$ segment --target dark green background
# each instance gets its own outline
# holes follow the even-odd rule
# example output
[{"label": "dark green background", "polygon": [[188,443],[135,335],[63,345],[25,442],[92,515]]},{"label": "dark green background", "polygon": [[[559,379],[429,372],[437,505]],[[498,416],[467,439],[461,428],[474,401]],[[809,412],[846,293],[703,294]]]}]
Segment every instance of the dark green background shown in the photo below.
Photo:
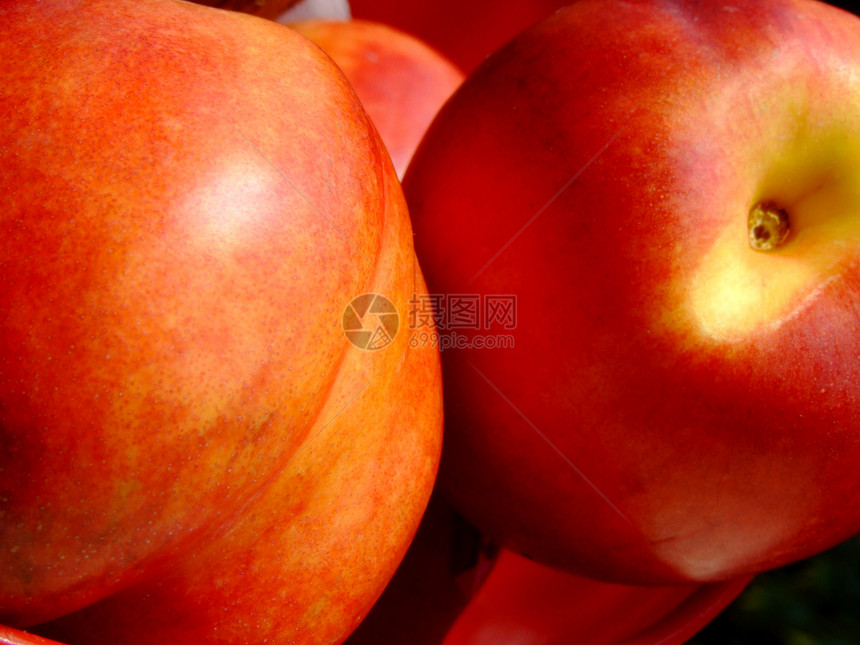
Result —
[{"label": "dark green background", "polygon": [[690,641],[690,645],[860,645],[860,537],[856,537],[815,557],[758,576],[734,603]]}]

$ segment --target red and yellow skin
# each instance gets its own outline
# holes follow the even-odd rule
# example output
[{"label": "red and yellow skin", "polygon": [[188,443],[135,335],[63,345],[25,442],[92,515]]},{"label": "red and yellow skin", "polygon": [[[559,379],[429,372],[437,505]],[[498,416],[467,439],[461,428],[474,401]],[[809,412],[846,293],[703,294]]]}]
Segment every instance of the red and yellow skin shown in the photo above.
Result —
[{"label": "red and yellow skin", "polygon": [[[344,640],[380,594],[414,535],[433,486],[441,444],[441,386],[437,351],[409,347],[405,320],[411,298],[425,289],[414,255],[408,214],[396,174],[375,129],[341,72],[318,48],[286,27],[258,18],[170,0],[102,1],[0,2],[0,77],[3,81],[0,163],[2,271],[0,345],[0,622],[21,628],[82,612],[53,625],[51,636],[69,642],[307,642]],[[344,335],[341,316],[350,300],[368,291],[385,295],[401,314],[401,333],[376,353],[359,350]]]},{"label": "red and yellow skin", "polygon": [[[416,153],[403,181],[416,233],[416,246],[432,294],[515,294],[517,313],[514,348],[444,351],[446,442],[440,478],[442,489],[460,511],[496,541],[551,566],[612,581],[654,584],[717,581],[776,567],[820,551],[860,531],[860,433],[858,298],[860,294],[860,174],[860,21],[852,14],[807,0],[719,3],[582,0],[555,14],[490,57],[444,106]],[[762,204],[784,211],[790,230],[785,242],[766,252],[750,247],[748,215]]]}]

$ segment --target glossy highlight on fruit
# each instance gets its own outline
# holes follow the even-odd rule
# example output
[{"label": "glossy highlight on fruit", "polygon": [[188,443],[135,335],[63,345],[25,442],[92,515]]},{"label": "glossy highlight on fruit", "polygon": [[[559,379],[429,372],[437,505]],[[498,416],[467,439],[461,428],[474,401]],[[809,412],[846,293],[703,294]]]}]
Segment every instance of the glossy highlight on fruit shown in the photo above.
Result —
[{"label": "glossy highlight on fruit", "polygon": [[[443,491],[464,515],[505,546],[556,567],[609,580],[650,584],[719,581],[776,567],[821,551],[860,531],[860,513],[853,502],[860,491],[860,401],[855,394],[860,371],[860,338],[856,323],[860,259],[860,116],[860,19],[836,8],[805,0],[719,3],[581,0],[555,14],[493,54],[458,90],[431,126],[403,180],[431,293],[517,294],[515,346],[504,351],[458,350],[443,353],[446,412],[446,444],[440,478]],[[758,207],[777,215],[772,232],[750,224],[749,214]],[[758,240],[775,239],[771,249],[751,249],[750,230]]]},{"label": "glossy highlight on fruit", "polygon": [[0,76],[3,80],[0,164],[2,271],[0,353],[0,622],[19,628],[45,623],[37,632],[67,643],[264,642],[314,643],[343,641],[381,593],[413,538],[434,483],[441,442],[441,394],[438,350],[411,348],[405,329],[377,352],[364,351],[350,343],[342,326],[342,312],[353,299],[365,293],[381,293],[406,320],[410,299],[426,290],[414,255],[408,214],[393,166],[372,123],[340,70],[310,41],[272,21],[171,0],[26,1],[0,3]]}]

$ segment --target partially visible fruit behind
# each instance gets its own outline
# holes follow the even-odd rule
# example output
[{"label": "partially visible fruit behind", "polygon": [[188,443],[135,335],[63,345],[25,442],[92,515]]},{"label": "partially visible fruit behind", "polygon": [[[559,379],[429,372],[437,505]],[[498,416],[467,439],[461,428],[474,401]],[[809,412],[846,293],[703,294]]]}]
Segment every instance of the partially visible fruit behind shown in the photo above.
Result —
[{"label": "partially visible fruit behind", "polygon": [[484,583],[453,625],[443,641],[443,645],[478,645],[527,643],[531,645],[679,645],[685,642],[735,599],[750,581],[747,577],[721,583],[648,587],[612,584],[574,575],[536,563],[518,554],[502,549]]},{"label": "partially visible fruit behind", "polygon": [[463,80],[463,74],[439,53],[413,36],[384,24],[358,20],[344,21],[307,21],[287,23],[294,29],[319,45],[341,68],[374,122],[392,158],[398,176],[402,177],[416,147],[437,112]]},{"label": "partially visible fruit behind", "polygon": [[402,643],[413,645],[440,645],[465,608],[471,603],[492,571],[499,549],[486,539],[439,494],[434,493],[415,539],[391,582],[366,618],[348,640],[346,645],[384,645]]},{"label": "partially visible fruit behind", "polygon": [[469,0],[464,2],[457,0],[419,0],[408,2],[401,2],[397,0],[350,0],[352,15],[356,18],[386,23],[414,35],[440,51],[466,73],[472,72],[486,57],[522,31],[547,17],[560,8],[568,4],[569,0]]}]

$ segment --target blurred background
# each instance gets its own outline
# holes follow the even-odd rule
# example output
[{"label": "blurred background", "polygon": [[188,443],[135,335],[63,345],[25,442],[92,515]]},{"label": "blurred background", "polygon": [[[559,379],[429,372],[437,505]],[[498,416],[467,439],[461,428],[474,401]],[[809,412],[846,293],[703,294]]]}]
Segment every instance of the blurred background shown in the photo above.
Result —
[{"label": "blurred background", "polygon": [[860,636],[860,535],[815,557],[760,575],[750,585],[727,609],[690,641],[690,645],[859,645]]}]

